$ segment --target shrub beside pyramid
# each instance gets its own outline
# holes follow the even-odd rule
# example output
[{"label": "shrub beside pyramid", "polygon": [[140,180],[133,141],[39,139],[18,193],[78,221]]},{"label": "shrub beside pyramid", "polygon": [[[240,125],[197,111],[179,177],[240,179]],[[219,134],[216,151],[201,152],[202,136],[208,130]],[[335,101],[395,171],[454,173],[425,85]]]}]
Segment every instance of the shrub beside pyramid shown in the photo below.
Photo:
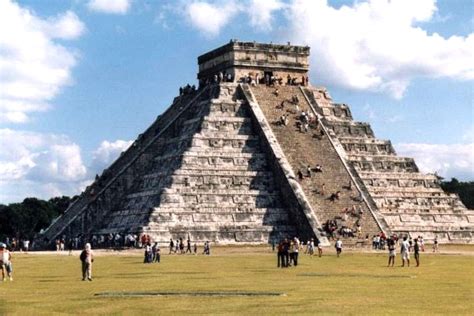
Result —
[{"label": "shrub beside pyramid", "polygon": [[443,192],[434,175],[420,174],[413,159],[397,156],[390,142],[375,138],[369,124],[353,121],[348,105],[334,103],[325,88],[310,86],[308,80],[309,47],[231,41],[227,44],[199,57],[199,89],[185,89],[165,112],[105,171],[80,196],[41,236],[43,245],[53,242],[56,238],[121,233],[149,234],[155,241],[163,242],[181,237],[199,242],[208,240],[219,243],[268,243],[286,237],[298,236],[304,240],[315,237],[327,244],[326,232],[337,226],[337,233],[354,234],[352,241],[364,242],[366,237],[380,232],[401,234],[422,235],[428,240],[436,237],[442,242],[473,242],[474,212],[465,208],[457,196]]}]

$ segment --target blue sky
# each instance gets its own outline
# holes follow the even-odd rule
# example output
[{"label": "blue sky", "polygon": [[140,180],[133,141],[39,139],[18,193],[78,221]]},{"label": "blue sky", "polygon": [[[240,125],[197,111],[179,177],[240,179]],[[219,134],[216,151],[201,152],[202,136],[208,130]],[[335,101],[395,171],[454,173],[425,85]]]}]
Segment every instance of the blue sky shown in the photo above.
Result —
[{"label": "blue sky", "polygon": [[71,0],[25,1],[0,0],[0,203],[21,201],[28,196],[46,198],[63,194],[77,194],[163,111],[177,94],[179,86],[196,82],[197,56],[236,38],[240,40],[311,45],[311,84],[326,86],[335,101],[349,104],[356,120],[370,122],[378,138],[391,139],[399,154],[414,157],[423,171],[474,181],[474,130],[473,93],[474,63],[473,4],[472,0],[364,1],[297,0],[293,1],[265,0],[217,1]]}]

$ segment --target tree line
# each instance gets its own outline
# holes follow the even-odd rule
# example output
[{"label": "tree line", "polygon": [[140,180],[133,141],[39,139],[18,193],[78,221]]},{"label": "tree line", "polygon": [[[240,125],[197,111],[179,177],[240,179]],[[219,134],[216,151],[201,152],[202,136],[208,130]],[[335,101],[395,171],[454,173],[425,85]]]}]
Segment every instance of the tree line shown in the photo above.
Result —
[{"label": "tree line", "polygon": [[25,198],[21,203],[13,203],[6,205],[0,203],[0,241],[5,239],[6,237],[22,239],[31,239],[40,231],[47,228],[56,217],[63,214],[73,199],[65,196],[51,198],[47,201],[35,198]]},{"label": "tree line", "polygon": [[457,178],[453,178],[449,181],[443,181],[440,183],[443,190],[450,193],[454,193],[458,194],[461,200],[465,206],[469,209],[474,209],[474,181],[466,182],[461,182],[456,179]]}]

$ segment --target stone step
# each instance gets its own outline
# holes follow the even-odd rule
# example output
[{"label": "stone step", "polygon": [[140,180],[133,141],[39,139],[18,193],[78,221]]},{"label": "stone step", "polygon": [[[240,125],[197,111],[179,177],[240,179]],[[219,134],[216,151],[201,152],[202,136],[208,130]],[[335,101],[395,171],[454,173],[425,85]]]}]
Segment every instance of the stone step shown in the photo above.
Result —
[{"label": "stone step", "polygon": [[162,213],[178,213],[201,214],[199,213],[208,214],[264,214],[268,212],[277,213],[285,213],[289,211],[285,208],[280,207],[270,208],[260,208],[252,207],[248,208],[238,207],[221,206],[217,207],[202,207],[200,204],[192,208],[188,207],[179,207],[161,206],[153,208],[153,212]]},{"label": "stone step", "polygon": [[[324,173],[312,173],[311,178],[306,178],[300,182],[305,194],[312,206],[320,223],[337,218],[347,226],[354,226],[356,219],[348,216],[347,221],[341,220],[344,216],[341,212],[344,208],[359,204],[354,202],[342,187],[348,185],[351,179],[343,165],[326,136],[320,137],[320,131],[311,125],[308,133],[301,133],[295,123],[300,120],[297,114],[277,109],[283,100],[291,99],[292,95],[298,95],[300,110],[309,111],[309,106],[304,102],[304,98],[298,87],[279,87],[280,94],[277,98],[273,93],[267,93],[272,90],[264,87],[251,88],[263,112],[270,123],[278,121],[280,116],[285,113],[289,115],[289,124],[285,126],[277,124],[270,125],[295,174],[300,168],[306,175],[306,166],[309,165],[314,168],[318,164],[322,165]],[[377,233],[379,230],[364,204],[362,219],[363,231]],[[336,203],[328,201],[330,194],[337,191],[344,192]],[[314,193],[325,183],[325,196]],[[284,107],[294,112],[295,107],[289,104]]]},{"label": "stone step", "polygon": [[150,218],[151,222],[148,226],[153,227],[159,227],[168,225],[173,226],[179,221],[179,224],[192,223],[198,223],[207,222],[212,223],[215,225],[229,225],[233,224],[244,225],[264,225],[285,224],[290,220],[287,212],[284,213],[254,214],[241,214],[243,213],[234,214],[197,213],[193,214],[187,213],[153,213]]},{"label": "stone step", "polygon": [[[387,181],[392,180],[396,180],[400,182],[411,181],[436,181],[437,177],[431,174],[413,173],[408,174],[406,173],[399,173],[399,174],[391,172],[392,173],[377,172],[379,173],[369,172],[361,172],[360,177],[364,180],[383,180]],[[435,186],[439,189],[439,184]]]},{"label": "stone step", "polygon": [[[265,170],[257,171],[250,171],[230,169],[214,168],[211,168],[203,170],[201,169],[191,170],[179,169],[175,170],[172,174],[174,176],[237,176],[250,177],[267,176],[271,176],[274,174],[270,171]],[[168,176],[170,173],[160,172],[155,172],[153,173],[149,173],[143,177],[159,177]]]},{"label": "stone step", "polygon": [[[216,123],[223,124],[239,124],[239,126],[252,124],[251,123],[251,119],[248,117],[225,116],[215,116],[203,115],[205,116],[195,117],[187,120],[183,122],[184,126],[188,125]],[[205,127],[210,126],[208,125],[204,125]]]},{"label": "stone step", "polygon": [[454,201],[456,201],[456,197],[449,195],[444,192],[440,191],[432,192],[426,193],[428,192],[415,192],[417,191],[407,192],[387,191],[385,192],[373,192],[372,195],[375,198],[397,198],[406,200],[409,199],[419,198],[444,199]]},{"label": "stone step", "polygon": [[371,186],[367,185],[367,189],[375,196],[383,196],[387,193],[391,195],[399,194],[403,195],[412,194],[424,194],[426,195],[442,193],[445,193],[438,188],[416,187],[409,187],[391,186],[381,187]]}]

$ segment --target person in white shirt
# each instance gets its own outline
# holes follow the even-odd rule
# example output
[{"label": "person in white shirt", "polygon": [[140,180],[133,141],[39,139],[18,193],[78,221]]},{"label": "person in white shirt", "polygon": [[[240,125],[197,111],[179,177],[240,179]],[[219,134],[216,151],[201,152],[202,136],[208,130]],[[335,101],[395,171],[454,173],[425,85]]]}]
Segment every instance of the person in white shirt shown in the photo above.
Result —
[{"label": "person in white shirt", "polygon": [[402,266],[403,267],[405,266],[405,262],[406,262],[408,267],[410,266],[410,245],[407,237],[405,236],[401,245]]},{"label": "person in white shirt", "polygon": [[337,255],[337,257],[339,257],[342,251],[342,241],[338,238],[335,244],[336,251]]},{"label": "person in white shirt", "polygon": [[27,254],[29,250],[29,247],[30,241],[28,240],[24,240],[23,243],[23,249]]},{"label": "person in white shirt", "polygon": [[6,245],[2,243],[0,243],[0,268],[2,272],[2,281],[6,281],[5,272],[6,271],[8,278],[9,276],[10,281],[13,281],[12,272],[11,255],[10,250],[6,249]]},{"label": "person in white shirt", "polygon": [[89,281],[92,281],[92,264],[94,261],[94,257],[93,252],[92,252],[90,243],[86,243],[84,250],[82,251],[80,255],[80,259],[82,263],[82,277],[83,275],[82,281],[86,281],[86,277]]}]

